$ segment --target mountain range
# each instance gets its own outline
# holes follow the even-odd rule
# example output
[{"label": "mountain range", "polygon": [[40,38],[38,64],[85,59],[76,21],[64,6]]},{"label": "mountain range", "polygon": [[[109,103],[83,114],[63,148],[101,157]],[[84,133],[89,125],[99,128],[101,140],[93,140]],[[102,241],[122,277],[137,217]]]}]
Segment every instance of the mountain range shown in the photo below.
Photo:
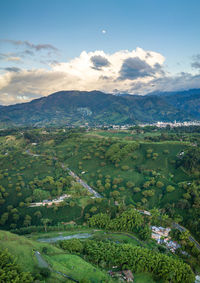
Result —
[{"label": "mountain range", "polygon": [[143,96],[139,95],[122,94],[114,95],[105,93],[98,91],[60,91],[47,96],[24,103],[0,107],[0,126],[37,126],[54,125],[58,126],[65,125],[80,125],[86,123],[92,125],[121,124],[133,124],[141,122],[148,123],[159,121],[171,122],[175,120],[180,121],[200,120],[200,89],[192,89],[187,91],[175,92],[161,92],[151,93]]}]

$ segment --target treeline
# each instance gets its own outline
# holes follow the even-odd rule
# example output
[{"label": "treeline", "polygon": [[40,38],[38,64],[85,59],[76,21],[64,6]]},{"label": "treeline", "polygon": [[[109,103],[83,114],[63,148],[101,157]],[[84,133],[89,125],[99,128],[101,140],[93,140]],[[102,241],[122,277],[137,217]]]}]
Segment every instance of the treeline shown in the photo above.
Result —
[{"label": "treeline", "polygon": [[[9,230],[11,231],[9,232],[20,235],[30,234],[35,232],[37,233],[46,231],[45,230],[44,224],[43,226],[33,226],[23,227]],[[88,229],[88,226],[76,225],[70,224],[65,224],[67,225],[48,226],[48,232],[53,231],[73,231],[75,229],[76,231],[79,227],[82,231],[82,229]]]},{"label": "treeline", "polygon": [[175,239],[181,246],[181,250],[178,250],[178,253],[179,257],[183,258],[185,262],[186,262],[191,266],[194,271],[198,272],[200,265],[200,251],[195,244],[195,243],[190,240],[191,235],[189,231],[187,230],[183,232],[181,232],[177,229],[172,229],[172,231],[170,233],[173,239]]},{"label": "treeline", "polygon": [[179,163],[180,164],[188,171],[198,175],[200,167],[200,149],[197,147],[191,147],[193,148],[189,148],[189,150],[185,152],[184,156],[183,157]]},{"label": "treeline", "polygon": [[30,273],[28,272],[23,272],[20,267],[16,262],[16,261],[10,253],[6,250],[0,250],[0,282],[9,283],[13,282],[18,283],[22,283],[20,282],[26,283],[33,282],[33,279]]},{"label": "treeline", "polygon": [[137,233],[140,239],[145,240],[149,239],[151,236],[151,231],[149,227],[145,222],[143,217],[142,216],[138,211],[133,208],[131,208],[126,211],[125,211],[116,217],[112,219],[111,219],[109,215],[107,214],[100,213],[93,216],[88,220],[89,226],[94,227],[101,228],[114,231],[118,231],[133,232]]},{"label": "treeline", "polygon": [[190,266],[181,261],[169,256],[149,250],[149,249],[133,246],[129,244],[118,244],[111,242],[106,242],[91,240],[87,240],[82,242],[78,239],[74,240],[62,241],[60,245],[64,249],[76,253],[83,254],[85,259],[89,261],[102,267],[108,266],[106,267],[110,268],[113,266],[117,266],[119,270],[130,269],[135,273],[148,272],[152,273],[156,280],[162,279],[164,282],[168,282],[185,283],[194,282],[195,278]]}]

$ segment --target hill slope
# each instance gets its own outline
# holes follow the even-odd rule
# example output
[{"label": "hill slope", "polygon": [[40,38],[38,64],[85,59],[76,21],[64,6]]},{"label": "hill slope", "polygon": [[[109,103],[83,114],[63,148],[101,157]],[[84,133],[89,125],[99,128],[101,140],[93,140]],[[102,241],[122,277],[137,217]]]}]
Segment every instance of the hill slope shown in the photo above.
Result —
[{"label": "hill slope", "polygon": [[5,106],[0,108],[0,121],[1,125],[30,125],[39,126],[51,124],[52,125],[64,125],[68,124],[79,125],[84,123],[88,123],[92,125],[99,124],[133,124],[139,122],[171,121],[177,120],[182,121],[189,120],[200,119],[200,90],[182,92],[176,93],[153,94],[144,96],[129,95],[117,96],[96,91],[89,92],[83,91],[60,91],[45,97],[40,98],[27,103]]},{"label": "hill slope", "polygon": [[[93,281],[97,278],[98,282],[104,281],[112,283],[114,281],[103,271],[95,267],[91,264],[87,262],[80,257],[75,255],[68,254],[61,249],[57,247],[50,244],[37,242],[27,238],[23,236],[19,236],[6,231],[0,230],[0,249],[5,249],[5,246],[11,254],[16,258],[18,263],[25,272],[29,271],[35,276],[38,271],[38,267],[42,267],[45,262],[55,270],[61,272],[69,274],[71,278],[78,280],[78,281],[83,279],[88,282]],[[44,280],[40,280],[36,282],[45,282],[49,283],[54,282],[72,282],[61,275],[55,272],[51,272],[50,278]],[[43,260],[42,260],[36,256],[35,251],[39,251],[40,254]],[[48,253],[42,252],[45,247]]]}]

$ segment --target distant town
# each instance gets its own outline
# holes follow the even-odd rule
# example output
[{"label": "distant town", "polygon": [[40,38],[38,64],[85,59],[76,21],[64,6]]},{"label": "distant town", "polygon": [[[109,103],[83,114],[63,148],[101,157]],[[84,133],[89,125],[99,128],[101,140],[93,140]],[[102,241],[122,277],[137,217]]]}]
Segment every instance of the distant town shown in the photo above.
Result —
[{"label": "distant town", "polygon": [[[80,128],[96,128],[96,129],[100,128],[100,129],[102,128],[110,130],[112,129],[117,130],[127,130],[133,127],[139,126],[140,127],[146,127],[148,126],[162,128],[170,127],[171,128],[180,127],[199,126],[200,126],[200,121],[191,121],[177,122],[176,120],[173,122],[168,122],[158,121],[154,123],[141,123],[137,125],[133,124],[120,125],[116,124],[110,125],[100,125],[92,126],[87,123],[81,125]],[[75,128],[75,126],[70,125],[69,128]]]}]

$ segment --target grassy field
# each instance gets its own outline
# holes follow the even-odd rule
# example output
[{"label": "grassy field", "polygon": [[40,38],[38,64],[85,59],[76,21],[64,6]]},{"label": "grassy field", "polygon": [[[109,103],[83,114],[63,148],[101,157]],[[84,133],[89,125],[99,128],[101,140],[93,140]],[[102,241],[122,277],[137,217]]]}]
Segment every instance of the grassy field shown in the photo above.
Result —
[{"label": "grassy field", "polygon": [[37,262],[35,257],[34,254],[34,249],[39,251],[42,252],[42,247],[47,247],[49,253],[64,253],[62,250],[57,248],[57,247],[44,243],[37,242],[26,238],[25,237],[16,235],[9,232],[4,231],[0,231],[0,248],[2,249],[7,248],[10,253],[17,258],[17,262],[22,266],[24,271],[28,271],[33,272],[35,267],[37,266]]},{"label": "grassy field", "polygon": [[88,263],[78,256],[69,254],[62,254],[58,255],[50,255],[52,256],[45,255],[44,258],[49,262],[53,269],[64,273],[68,275],[77,280],[86,279],[84,280],[89,280],[92,282],[112,282],[114,281],[110,278],[109,278],[106,272],[102,271]]},{"label": "grassy field", "polygon": [[[134,282],[137,283],[154,283],[157,281],[154,281],[152,277],[150,276],[152,275],[146,274],[135,274],[134,277]],[[158,281],[156,282],[158,283]]]},{"label": "grassy field", "polygon": [[[79,280],[83,279],[87,280],[91,280],[93,282],[100,282],[105,280],[109,280],[106,282],[113,282],[106,273],[88,263],[78,256],[69,254],[67,254],[62,250],[53,245],[37,242],[33,240],[4,231],[0,231],[0,248],[2,249],[7,248],[10,253],[17,258],[17,261],[24,271],[34,272],[34,271],[38,264],[36,259],[34,255],[34,250],[39,251],[44,259],[49,263],[54,270],[62,272],[70,276],[75,279]],[[64,277],[52,272],[50,278],[46,282],[66,282],[66,278],[65,280]],[[43,254],[42,250],[45,246],[47,249],[47,255]],[[99,281],[94,281],[97,279]]]}]

